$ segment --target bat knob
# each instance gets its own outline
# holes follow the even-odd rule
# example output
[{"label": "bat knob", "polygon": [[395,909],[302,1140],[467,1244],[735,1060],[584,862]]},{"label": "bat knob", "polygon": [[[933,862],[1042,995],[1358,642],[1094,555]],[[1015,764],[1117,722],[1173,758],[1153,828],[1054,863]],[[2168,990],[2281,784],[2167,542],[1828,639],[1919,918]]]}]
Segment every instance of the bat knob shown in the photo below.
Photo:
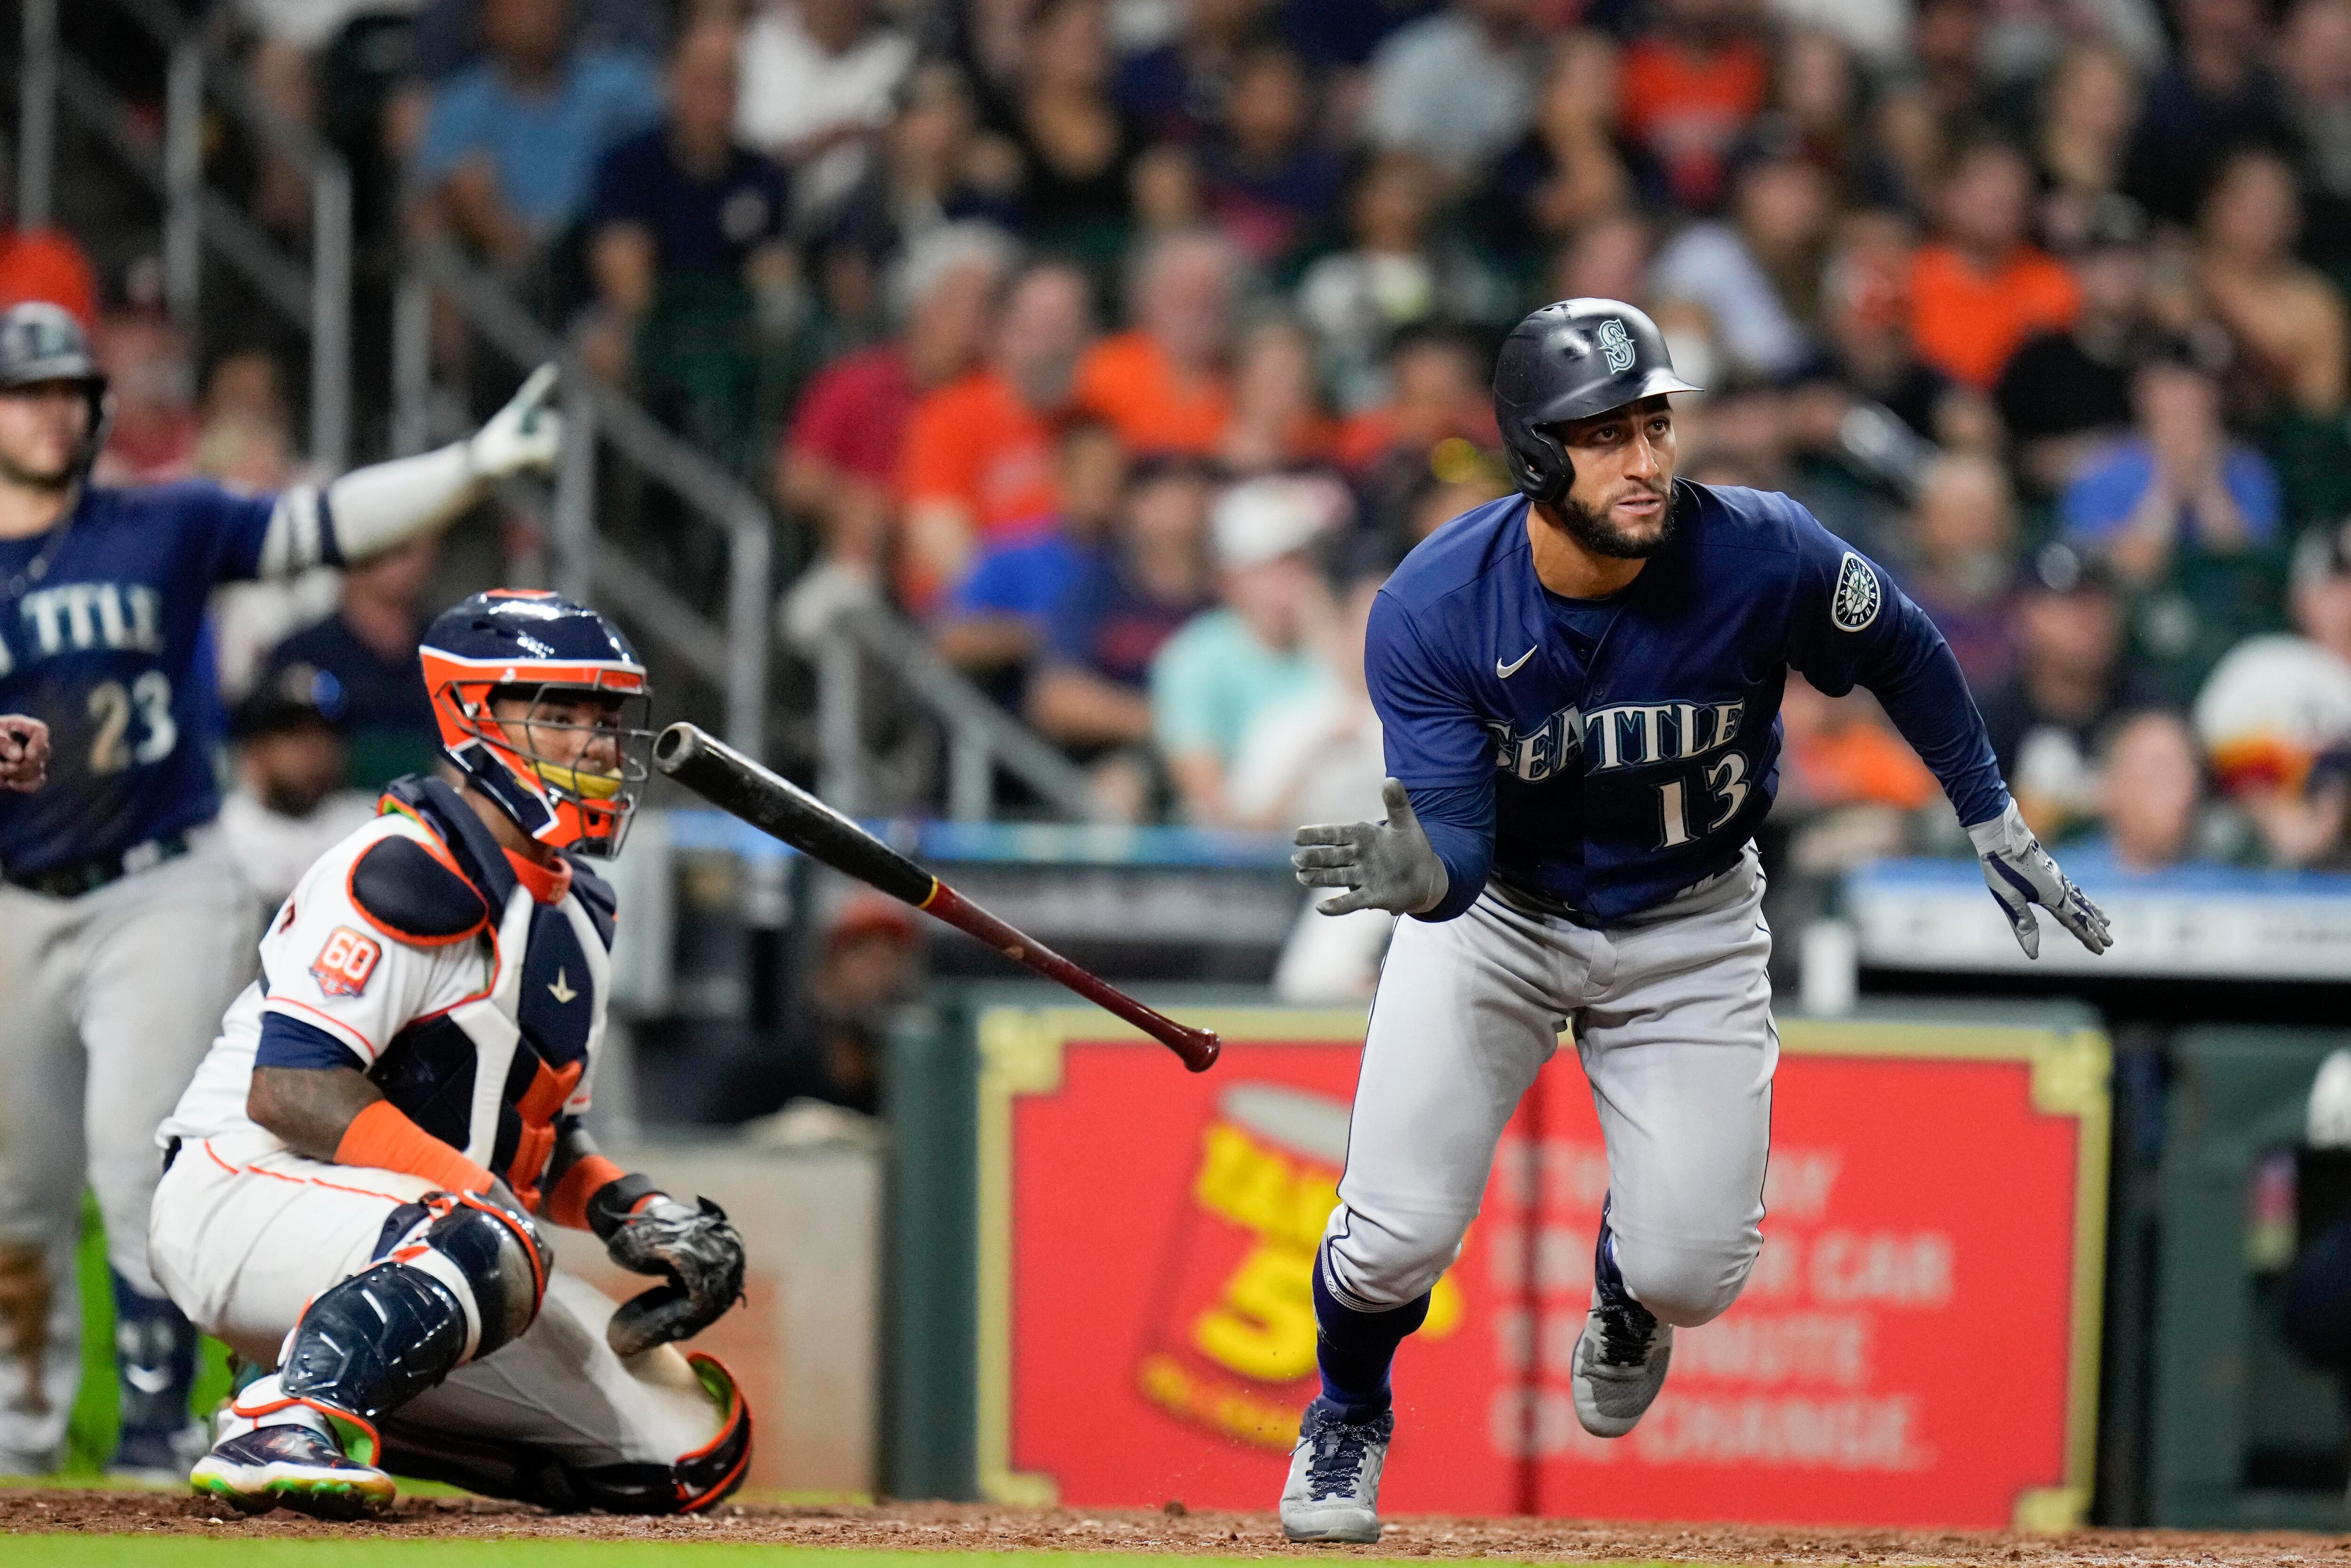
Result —
[{"label": "bat knob", "polygon": [[1193,1031],[1196,1051],[1185,1061],[1188,1070],[1196,1073],[1206,1071],[1215,1064],[1221,1053],[1221,1039],[1214,1030],[1199,1030]]}]

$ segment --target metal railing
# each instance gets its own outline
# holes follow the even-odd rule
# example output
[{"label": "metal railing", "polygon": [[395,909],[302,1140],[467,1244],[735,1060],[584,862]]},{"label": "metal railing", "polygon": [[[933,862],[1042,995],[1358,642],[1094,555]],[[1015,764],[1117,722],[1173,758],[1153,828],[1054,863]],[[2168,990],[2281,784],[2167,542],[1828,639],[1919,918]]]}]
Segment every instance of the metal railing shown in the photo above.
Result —
[{"label": "metal railing", "polygon": [[[20,222],[36,226],[53,221],[57,154],[57,115],[61,103],[98,133],[164,202],[164,297],[174,319],[189,326],[200,306],[205,246],[245,276],[264,301],[308,334],[310,350],[310,455],[327,472],[341,472],[350,460],[352,214],[350,173],[339,153],[305,129],[285,120],[217,57],[200,30],[190,28],[157,0],[112,0],[169,57],[162,152],[159,154],[129,131],[127,108],[99,75],[66,52],[57,37],[58,0],[19,0],[23,6],[18,186]],[[208,98],[221,104],[254,138],[302,170],[312,190],[310,254],[307,264],[289,257],[258,225],[204,183],[202,158],[204,110]]]}]

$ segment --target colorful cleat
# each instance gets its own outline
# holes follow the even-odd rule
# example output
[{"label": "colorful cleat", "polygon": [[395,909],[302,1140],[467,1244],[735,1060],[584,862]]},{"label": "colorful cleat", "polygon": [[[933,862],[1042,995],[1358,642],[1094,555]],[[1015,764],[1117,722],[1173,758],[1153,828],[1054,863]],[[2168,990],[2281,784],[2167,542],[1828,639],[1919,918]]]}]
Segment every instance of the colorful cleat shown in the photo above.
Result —
[{"label": "colorful cleat", "polygon": [[345,1520],[381,1515],[390,1511],[396,1496],[395,1483],[385,1471],[349,1459],[332,1439],[309,1425],[288,1422],[258,1427],[222,1440],[195,1465],[188,1479],[197,1496],[217,1499],[245,1512],[256,1513],[281,1506],[319,1518]]}]

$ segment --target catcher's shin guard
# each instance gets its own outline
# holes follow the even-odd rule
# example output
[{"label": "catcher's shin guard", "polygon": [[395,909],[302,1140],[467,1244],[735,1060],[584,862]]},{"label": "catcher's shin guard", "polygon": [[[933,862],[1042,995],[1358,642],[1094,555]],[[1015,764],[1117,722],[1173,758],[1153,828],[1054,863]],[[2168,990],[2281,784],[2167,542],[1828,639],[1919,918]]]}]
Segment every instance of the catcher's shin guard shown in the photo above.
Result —
[{"label": "catcher's shin guard", "polygon": [[374,1448],[379,1419],[444,1379],[452,1371],[518,1338],[537,1317],[550,1260],[528,1222],[478,1198],[437,1194],[395,1213],[394,1223],[412,1213],[417,1218],[398,1232],[382,1260],[328,1290],[310,1303],[288,1337],[278,1373],[246,1390],[231,1406],[232,1416],[251,1420],[288,1406],[307,1406],[359,1433]]},{"label": "catcher's shin guard", "polygon": [[731,1495],[742,1484],[751,1456],[752,1419],[747,1405],[731,1374],[715,1356],[688,1351],[686,1356],[704,1389],[723,1414],[719,1431],[702,1447],[669,1463],[627,1462],[592,1466],[570,1465],[532,1444],[493,1444],[403,1427],[396,1420],[385,1429],[386,1463],[404,1475],[443,1481],[478,1494],[512,1499],[561,1513],[591,1511],[643,1515],[675,1515],[705,1511]]}]

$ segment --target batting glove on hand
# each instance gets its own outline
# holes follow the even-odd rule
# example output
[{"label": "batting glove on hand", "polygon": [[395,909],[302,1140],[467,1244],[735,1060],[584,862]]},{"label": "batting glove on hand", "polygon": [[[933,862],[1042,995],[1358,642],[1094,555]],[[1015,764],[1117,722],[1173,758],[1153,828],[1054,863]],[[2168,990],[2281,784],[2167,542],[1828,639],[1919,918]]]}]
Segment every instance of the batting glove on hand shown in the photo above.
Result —
[{"label": "batting glove on hand", "polygon": [[2038,925],[2030,905],[2044,906],[2093,955],[2105,953],[2112,944],[2108,918],[2058,867],[2026,823],[2012,800],[2002,816],[1968,828],[1989,888],[2011,923],[2018,942],[2027,957],[2037,959],[2040,939]]},{"label": "batting glove on hand", "polygon": [[507,404],[472,436],[467,444],[468,461],[473,472],[483,479],[498,480],[528,469],[544,474],[553,470],[560,452],[562,416],[544,405],[558,379],[558,367],[550,362],[538,368]]},{"label": "batting glove on hand", "polygon": [[43,785],[50,752],[49,731],[42,721],[24,716],[0,715],[0,789],[28,794]]},{"label": "batting glove on hand", "polygon": [[720,1207],[705,1197],[694,1208],[664,1196],[656,1197],[623,1219],[606,1241],[611,1261],[636,1273],[665,1275],[667,1282],[633,1297],[615,1311],[606,1328],[608,1345],[623,1358],[667,1342],[693,1337],[742,1299],[746,1260],[741,1238]]},{"label": "batting glove on hand", "polygon": [[1382,788],[1388,818],[1383,822],[1303,826],[1293,836],[1299,850],[1290,857],[1299,883],[1311,887],[1343,887],[1348,891],[1316,906],[1321,914],[1335,915],[1374,907],[1403,915],[1422,913],[1440,904],[1448,889],[1448,874],[1413,811],[1405,787],[1392,778]]}]

